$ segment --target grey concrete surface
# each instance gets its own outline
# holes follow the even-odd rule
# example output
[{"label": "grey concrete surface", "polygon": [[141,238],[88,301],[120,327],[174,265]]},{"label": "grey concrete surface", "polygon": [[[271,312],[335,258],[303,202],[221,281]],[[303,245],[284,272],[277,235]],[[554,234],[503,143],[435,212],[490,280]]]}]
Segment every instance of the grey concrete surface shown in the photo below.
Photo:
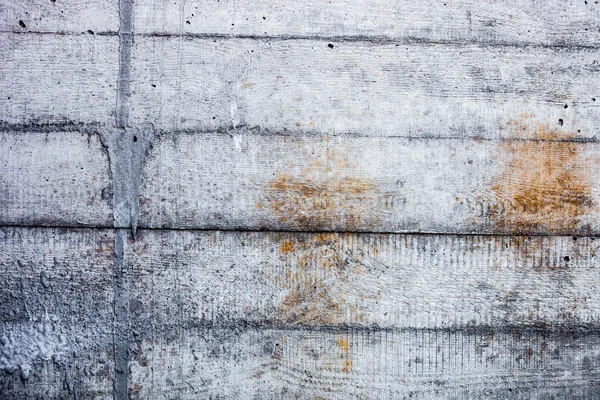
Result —
[{"label": "grey concrete surface", "polygon": [[0,399],[592,399],[600,397],[598,253],[600,190],[598,132],[600,117],[600,6],[594,1],[492,1],[300,1],[12,0],[0,4]]}]

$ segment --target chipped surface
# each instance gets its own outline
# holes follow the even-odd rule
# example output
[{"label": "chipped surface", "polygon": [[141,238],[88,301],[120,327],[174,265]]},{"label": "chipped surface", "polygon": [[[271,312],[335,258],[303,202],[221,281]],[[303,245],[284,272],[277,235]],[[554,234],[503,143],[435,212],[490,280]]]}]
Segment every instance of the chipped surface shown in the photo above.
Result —
[{"label": "chipped surface", "polygon": [[99,230],[0,228],[0,279],[3,283],[0,292],[0,392],[3,398],[44,398],[88,398],[107,399],[112,397],[114,367],[112,349],[113,289],[112,285],[114,236],[112,232]]}]

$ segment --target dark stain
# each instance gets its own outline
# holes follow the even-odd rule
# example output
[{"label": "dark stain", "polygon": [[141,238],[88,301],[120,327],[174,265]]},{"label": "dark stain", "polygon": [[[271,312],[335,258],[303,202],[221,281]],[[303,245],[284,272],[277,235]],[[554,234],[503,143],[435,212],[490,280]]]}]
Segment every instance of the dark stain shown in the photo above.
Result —
[{"label": "dark stain", "polygon": [[142,346],[142,342],[140,341],[138,342],[137,343],[137,347],[135,351],[133,352],[134,354],[134,359],[140,366],[144,367],[148,366],[148,361],[147,357],[143,352]]}]

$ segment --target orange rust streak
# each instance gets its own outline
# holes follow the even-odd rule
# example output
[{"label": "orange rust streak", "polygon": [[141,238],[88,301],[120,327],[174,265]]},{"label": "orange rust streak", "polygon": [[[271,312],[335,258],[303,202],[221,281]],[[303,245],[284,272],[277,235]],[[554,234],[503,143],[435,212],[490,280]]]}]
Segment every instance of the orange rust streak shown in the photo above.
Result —
[{"label": "orange rust streak", "polygon": [[344,367],[343,365],[342,371],[346,373],[349,373],[351,371],[352,365],[352,361],[348,360],[345,360]]},{"label": "orange rust streak", "polygon": [[371,180],[355,176],[355,165],[349,161],[349,155],[338,150],[328,148],[326,149],[315,149],[307,156],[311,161],[298,173],[280,172],[268,185],[265,198],[272,210],[282,222],[296,228],[315,230],[324,229],[339,229],[350,230],[366,226],[371,227],[377,223],[379,216],[374,213],[389,212],[385,200],[391,198],[393,194],[381,192]]},{"label": "orange rust streak", "polygon": [[294,246],[290,241],[286,241],[281,245],[280,250],[283,253],[292,253],[295,251],[295,247]]},{"label": "orange rust streak", "polygon": [[343,349],[346,354],[348,354],[349,350],[349,343],[348,339],[343,338],[339,338],[337,342],[339,346]]},{"label": "orange rust streak", "polygon": [[377,204],[382,195],[376,191],[373,183],[366,180],[353,178],[325,178],[321,181],[308,178],[298,179],[286,174],[279,174],[276,179],[269,184],[268,200],[272,209],[282,222],[291,224],[297,228],[301,227],[316,230],[333,225],[342,228],[352,229],[365,224],[363,220],[365,215],[372,215],[372,210],[378,208]]},{"label": "orange rust streak", "polygon": [[301,181],[289,175],[284,174],[280,174],[274,181],[269,184],[271,188],[281,192],[294,192],[306,197],[311,197],[328,194],[344,194],[349,195],[362,194],[374,188],[373,184],[367,181],[353,178],[341,179],[329,179],[322,182],[313,181],[309,179]]},{"label": "orange rust streak", "polygon": [[[574,232],[581,228],[580,219],[594,210],[596,206],[592,191],[594,183],[590,173],[595,163],[581,151],[582,146],[575,143],[541,141],[543,142],[506,142],[501,145],[498,159],[508,165],[492,187],[495,200],[486,214],[503,232],[532,232],[561,233]],[[566,136],[541,124],[533,134],[537,139],[552,140]]]},{"label": "orange rust streak", "polygon": [[348,339],[343,338],[339,338],[337,342],[344,352],[345,356],[344,364],[341,370],[345,373],[349,373],[351,370],[352,366],[352,362],[349,358],[349,351],[350,345]]}]

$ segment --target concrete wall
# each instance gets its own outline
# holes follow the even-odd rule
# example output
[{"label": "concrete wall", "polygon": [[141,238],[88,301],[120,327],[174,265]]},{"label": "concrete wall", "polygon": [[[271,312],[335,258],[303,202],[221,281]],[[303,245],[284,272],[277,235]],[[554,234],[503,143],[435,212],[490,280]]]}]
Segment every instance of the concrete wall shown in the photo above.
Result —
[{"label": "concrete wall", "polygon": [[490,2],[458,1],[287,1],[29,0],[0,3],[0,399],[222,399],[463,399],[588,399],[600,397],[600,299],[598,258],[600,227],[600,145],[600,5],[593,2],[511,0]]}]

